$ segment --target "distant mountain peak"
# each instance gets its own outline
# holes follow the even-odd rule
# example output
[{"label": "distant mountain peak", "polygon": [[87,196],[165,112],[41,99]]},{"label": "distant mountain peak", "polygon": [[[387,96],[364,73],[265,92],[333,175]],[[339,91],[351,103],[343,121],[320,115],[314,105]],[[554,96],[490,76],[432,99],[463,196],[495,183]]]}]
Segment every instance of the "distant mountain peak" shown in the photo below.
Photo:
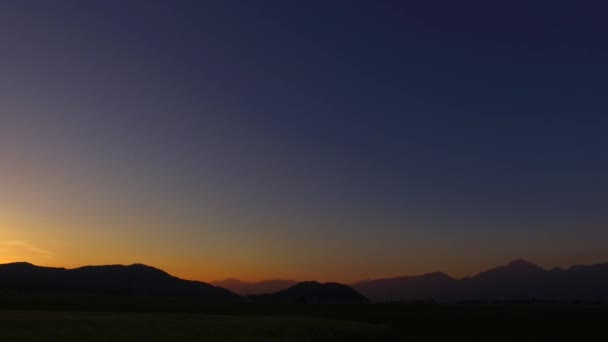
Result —
[{"label": "distant mountain peak", "polygon": [[240,279],[234,278],[227,278],[220,281],[227,282],[237,282],[241,283],[242,281]]},{"label": "distant mountain peak", "polygon": [[28,262],[20,261],[22,262],[15,262],[4,264],[6,266],[15,266],[30,267],[34,267],[36,266]]},{"label": "distant mountain peak", "polygon": [[299,283],[295,286],[302,286],[317,285],[321,285],[321,283],[317,281],[303,281]]},{"label": "distant mountain peak", "polygon": [[166,272],[160,269],[147,265],[140,263],[137,263],[127,266],[128,269],[140,270],[143,271],[156,272],[160,273],[167,274]]},{"label": "distant mountain peak", "polygon": [[522,259],[517,259],[508,263],[507,266],[510,267],[528,266],[533,265],[531,266],[536,266],[536,265],[526,260]]},{"label": "distant mountain peak", "polygon": [[433,278],[437,278],[448,279],[452,280],[453,278],[445,273],[441,272],[433,272],[431,273],[427,273],[423,275],[424,277]]},{"label": "distant mountain peak", "polygon": [[545,271],[546,270],[535,264],[522,259],[517,259],[503,266],[496,267],[480,273],[470,278],[471,279],[479,279],[491,277],[506,277],[510,278],[516,276],[525,276],[536,275]]},{"label": "distant mountain peak", "polygon": [[523,259],[517,259],[513,261],[512,261],[508,264],[507,264],[506,268],[513,269],[522,269],[537,270],[541,270],[543,269],[539,266]]}]

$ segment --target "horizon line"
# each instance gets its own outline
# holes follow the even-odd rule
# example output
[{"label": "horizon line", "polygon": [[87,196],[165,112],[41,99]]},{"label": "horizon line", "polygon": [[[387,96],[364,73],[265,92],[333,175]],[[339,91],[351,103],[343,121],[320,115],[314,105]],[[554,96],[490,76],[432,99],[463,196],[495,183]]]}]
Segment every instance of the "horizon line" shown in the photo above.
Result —
[{"label": "horizon line", "polygon": [[124,267],[143,266],[155,269],[182,280],[200,282],[210,284],[228,281],[236,281],[247,284],[253,284],[272,281],[283,281],[300,283],[313,281],[323,283],[355,284],[361,282],[376,280],[386,280],[410,277],[418,277],[433,274],[443,274],[455,280],[463,280],[485,272],[499,268],[506,267],[519,263],[523,263],[537,267],[545,271],[557,270],[562,270],[566,271],[574,267],[581,266],[591,266],[608,264],[608,261],[585,264],[579,263],[571,264],[566,267],[544,267],[534,262],[522,258],[518,258],[504,264],[500,264],[491,268],[483,269],[471,275],[460,277],[455,277],[443,271],[433,271],[414,274],[405,274],[393,276],[366,278],[351,282],[329,281],[320,281],[317,279],[308,279],[304,280],[281,278],[269,278],[253,281],[244,280],[234,277],[230,277],[223,279],[216,279],[207,281],[197,279],[185,278],[175,275],[169,271],[143,263],[139,262],[120,264],[122,263],[102,264],[93,264],[74,267],[53,266],[37,264],[26,261],[20,261],[0,263],[0,266],[20,264],[25,264],[37,267],[51,268],[69,270],[73,270],[88,267],[93,267],[116,266]]}]

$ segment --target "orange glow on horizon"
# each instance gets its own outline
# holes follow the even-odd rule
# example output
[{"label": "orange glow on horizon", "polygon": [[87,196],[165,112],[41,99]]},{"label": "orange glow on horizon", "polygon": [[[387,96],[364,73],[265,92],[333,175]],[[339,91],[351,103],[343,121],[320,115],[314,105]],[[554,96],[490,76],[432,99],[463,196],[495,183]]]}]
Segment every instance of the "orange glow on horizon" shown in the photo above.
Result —
[{"label": "orange glow on horizon", "polygon": [[[42,266],[73,268],[90,265],[124,264],[142,263],[157,268],[183,279],[207,282],[232,278],[252,282],[273,279],[303,281],[307,280],[330,281],[349,283],[371,278],[386,278],[440,271],[457,278],[473,274],[491,267],[504,264],[521,257],[548,268],[557,266],[566,267],[576,263],[600,263],[607,255],[590,251],[588,255],[575,258],[558,258],[550,254],[522,255],[489,255],[483,260],[468,257],[445,259],[438,253],[425,255],[413,250],[406,255],[399,253],[369,257],[369,253],[360,253],[348,258],[338,258],[318,248],[311,255],[266,241],[246,241],[240,246],[232,241],[240,241],[228,232],[226,237],[213,239],[207,244],[201,245],[159,229],[157,235],[153,237],[138,235],[140,230],[131,228],[137,224],[148,229],[156,229],[153,222],[112,219],[88,222],[86,217],[57,218],[53,220],[46,217],[27,217],[23,211],[8,210],[0,220],[0,263],[18,262],[23,261]],[[446,255],[463,255],[461,250],[444,249]],[[84,231],[71,228],[86,225],[91,229]],[[410,260],[425,260],[417,264]],[[103,229],[108,226],[117,228],[111,230]],[[117,235],[121,228],[125,231]],[[351,252],[344,249],[345,255]]]}]

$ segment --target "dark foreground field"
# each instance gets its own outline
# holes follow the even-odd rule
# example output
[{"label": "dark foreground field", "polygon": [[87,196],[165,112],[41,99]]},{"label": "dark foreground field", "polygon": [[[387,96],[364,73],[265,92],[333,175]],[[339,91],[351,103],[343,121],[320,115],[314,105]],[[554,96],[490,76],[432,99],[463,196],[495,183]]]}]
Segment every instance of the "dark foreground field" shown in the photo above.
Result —
[{"label": "dark foreground field", "polygon": [[146,298],[27,296],[0,296],[0,341],[276,341],[377,341],[390,340],[413,341],[602,341],[607,337],[608,307],[599,304],[516,303],[502,304],[415,304],[325,305],[293,305],[246,303],[225,304]]}]

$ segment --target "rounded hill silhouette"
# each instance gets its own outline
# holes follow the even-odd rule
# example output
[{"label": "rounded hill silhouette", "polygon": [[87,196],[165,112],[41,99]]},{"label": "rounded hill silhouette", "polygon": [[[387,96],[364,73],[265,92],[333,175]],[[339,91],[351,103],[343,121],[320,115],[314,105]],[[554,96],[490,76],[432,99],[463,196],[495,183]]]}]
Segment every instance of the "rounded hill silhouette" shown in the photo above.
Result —
[{"label": "rounded hill silhouette", "polygon": [[285,290],[271,294],[267,294],[251,296],[249,298],[256,301],[281,302],[304,303],[366,303],[368,299],[349,286],[337,283],[321,283],[314,281],[307,281],[295,285]]}]

